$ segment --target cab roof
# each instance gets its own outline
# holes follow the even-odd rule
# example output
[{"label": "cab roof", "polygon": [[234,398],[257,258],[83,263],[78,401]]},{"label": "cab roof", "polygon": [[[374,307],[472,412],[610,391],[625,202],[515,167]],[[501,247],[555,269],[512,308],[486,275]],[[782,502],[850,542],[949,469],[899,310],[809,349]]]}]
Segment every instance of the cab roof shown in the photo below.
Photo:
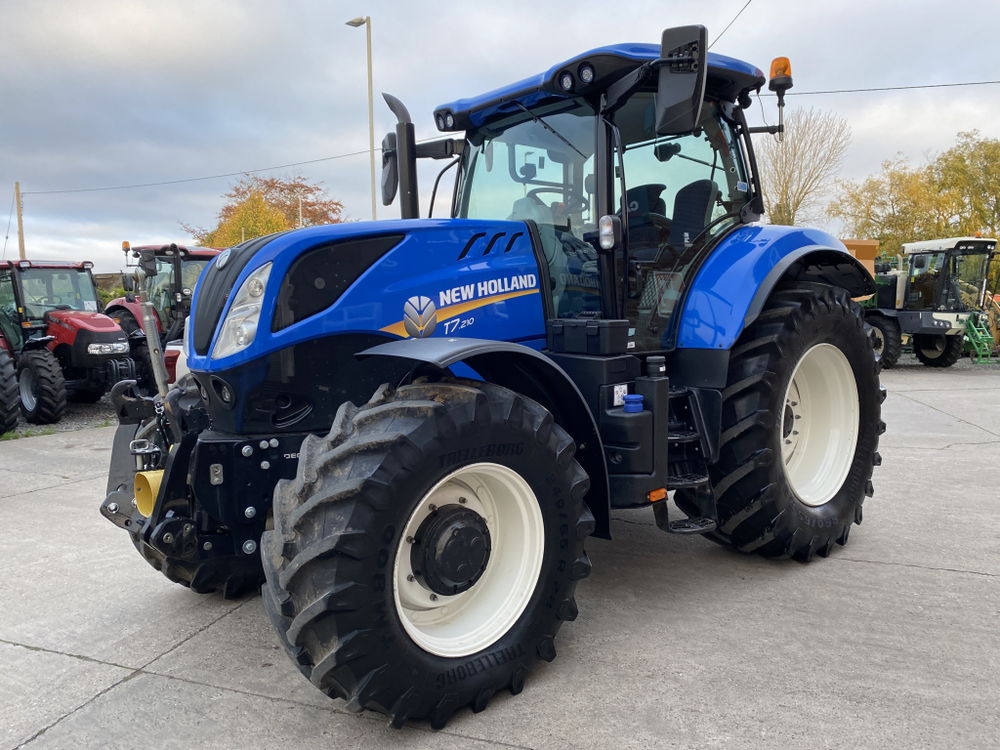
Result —
[{"label": "cab roof", "polygon": [[65,269],[88,270],[93,269],[93,263],[89,261],[36,260],[35,260],[12,260],[0,262],[0,267],[7,266],[24,270],[31,268],[56,268]]},{"label": "cab roof", "polygon": [[[646,62],[659,59],[661,48],[655,44],[619,44],[597,48],[554,66],[545,72],[475,97],[462,99],[437,107],[434,114],[439,130],[453,131],[479,127],[494,115],[511,111],[513,101],[529,108],[544,101],[600,94],[612,83]],[[733,102],[742,91],[759,89],[766,81],[763,72],[751,64],[719,54],[708,52],[706,93]],[[558,79],[566,71],[574,77],[574,87],[569,93],[559,87]],[[588,85],[579,78],[579,70],[588,66],[594,70],[594,78]],[[449,113],[454,121],[452,128],[441,124]]]},{"label": "cab roof", "polygon": [[[195,257],[213,257],[222,252],[222,249],[197,246],[189,246],[177,244],[178,249],[182,251],[182,255],[187,255]],[[150,250],[154,250],[158,256],[167,256],[170,245],[169,243],[162,245],[129,246],[131,251]]]},{"label": "cab roof", "polygon": [[996,249],[997,239],[976,237],[959,237],[953,238],[931,240],[907,243],[903,243],[904,255],[928,252],[942,252],[956,248],[970,250],[978,249],[991,250]]}]

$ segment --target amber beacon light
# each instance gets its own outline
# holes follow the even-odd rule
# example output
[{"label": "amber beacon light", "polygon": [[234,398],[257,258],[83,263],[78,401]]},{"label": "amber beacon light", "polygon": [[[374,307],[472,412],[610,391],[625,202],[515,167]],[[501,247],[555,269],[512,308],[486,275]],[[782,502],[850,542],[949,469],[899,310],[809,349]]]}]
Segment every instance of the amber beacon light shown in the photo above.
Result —
[{"label": "amber beacon light", "polygon": [[778,139],[782,142],[784,129],[783,122],[784,95],[786,91],[793,87],[790,60],[786,57],[779,57],[772,60],[768,86],[769,90],[775,92],[778,100],[779,118]]}]

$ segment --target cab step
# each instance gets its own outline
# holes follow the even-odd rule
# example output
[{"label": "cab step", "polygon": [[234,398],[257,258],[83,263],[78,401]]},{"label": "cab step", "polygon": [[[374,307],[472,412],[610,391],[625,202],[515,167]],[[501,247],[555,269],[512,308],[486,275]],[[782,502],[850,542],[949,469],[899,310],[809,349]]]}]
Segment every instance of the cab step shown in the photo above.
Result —
[{"label": "cab step", "polygon": [[667,479],[668,489],[672,490],[679,489],[694,489],[706,485],[709,481],[709,477],[703,474],[687,473],[688,474],[670,475]]},{"label": "cab step", "polygon": [[688,535],[704,534],[713,531],[717,528],[717,520],[707,517],[698,517],[670,520],[667,501],[661,501],[653,504],[654,518],[658,527],[662,530],[672,534]]},{"label": "cab step", "polygon": [[669,522],[667,531],[674,534],[689,535],[702,534],[713,531],[718,527],[715,521],[706,517],[699,517],[697,518],[688,518]]}]

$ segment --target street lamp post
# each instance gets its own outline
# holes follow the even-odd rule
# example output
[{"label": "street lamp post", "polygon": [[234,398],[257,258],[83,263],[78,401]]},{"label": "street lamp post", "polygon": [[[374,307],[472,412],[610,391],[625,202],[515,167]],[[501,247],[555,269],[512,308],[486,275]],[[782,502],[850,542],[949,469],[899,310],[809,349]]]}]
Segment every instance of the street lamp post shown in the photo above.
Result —
[{"label": "street lamp post", "polygon": [[372,64],[371,47],[371,20],[369,16],[355,18],[345,24],[355,28],[365,25],[367,38],[367,60],[368,82],[369,124],[370,146],[371,186],[372,210],[372,220],[376,220],[376,181],[374,135],[373,110]]}]

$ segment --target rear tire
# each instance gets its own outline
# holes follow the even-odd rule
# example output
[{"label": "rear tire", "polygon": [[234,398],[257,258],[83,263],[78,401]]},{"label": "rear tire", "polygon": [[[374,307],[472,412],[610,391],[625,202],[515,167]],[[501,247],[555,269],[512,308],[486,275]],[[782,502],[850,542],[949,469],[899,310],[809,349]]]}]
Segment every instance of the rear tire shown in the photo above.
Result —
[{"label": "rear tire", "polygon": [[875,356],[879,358],[882,367],[888,369],[896,365],[901,355],[902,347],[902,337],[899,323],[895,319],[879,315],[871,315],[866,317],[866,322],[872,326],[875,339]]},{"label": "rear tire", "polygon": [[[275,529],[264,534],[261,547],[267,581],[263,592],[266,607],[287,652],[313,684],[332,697],[346,698],[348,710],[370,709],[389,715],[392,727],[424,717],[437,729],[462,705],[481,712],[497,690],[521,691],[528,670],[539,657],[550,662],[555,656],[554,638],[562,622],[577,617],[576,582],[591,572],[583,541],[594,530],[594,518],[583,502],[590,480],[574,458],[575,443],[540,405],[504,388],[479,381],[418,382],[395,390],[383,385],[363,408],[343,404],[326,438],[311,436],[303,442],[296,480],[278,482],[274,498]],[[485,543],[487,552],[468,569],[479,573],[442,581],[461,567],[450,558],[453,538],[468,540],[468,550]]]},{"label": "rear tire", "polygon": [[64,376],[58,361],[52,353],[45,348],[22,352],[17,365],[18,380],[21,409],[26,421],[37,424],[49,424],[58,422],[66,411],[67,395]]},{"label": "rear tire", "polygon": [[914,352],[919,361],[929,367],[945,368],[954,365],[964,353],[964,335],[920,334],[914,337]]},{"label": "rear tire", "polygon": [[[719,512],[719,527],[707,536],[737,550],[772,557],[791,557],[805,562],[830,553],[834,543],[846,544],[852,524],[861,524],[863,500],[874,492],[870,479],[881,458],[877,452],[878,440],[886,428],[879,415],[886,391],[879,384],[878,367],[860,307],[841,289],[821,284],[799,283],[774,291],[760,316],[744,331],[731,352],[728,386],[723,392],[722,431],[719,462],[709,468]],[[678,490],[674,502],[690,516],[699,515],[693,493]]]},{"label": "rear tire", "polygon": [[13,431],[16,427],[18,421],[19,401],[18,382],[15,363],[8,353],[0,343],[0,435]]}]

